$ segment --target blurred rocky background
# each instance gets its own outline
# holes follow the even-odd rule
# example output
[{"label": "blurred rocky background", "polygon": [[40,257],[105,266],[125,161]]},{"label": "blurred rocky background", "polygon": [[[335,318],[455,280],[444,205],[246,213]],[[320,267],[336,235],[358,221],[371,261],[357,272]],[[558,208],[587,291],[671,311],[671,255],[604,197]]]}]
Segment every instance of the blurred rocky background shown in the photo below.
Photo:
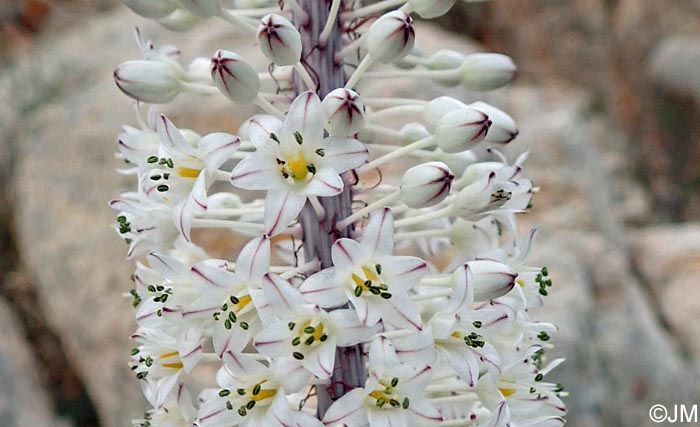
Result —
[{"label": "blurred rocky background", "polygon": [[[653,403],[699,403],[698,375],[700,371],[700,293],[700,113],[700,3],[694,0],[653,1],[649,0],[494,0],[484,3],[464,4],[442,22],[453,34],[428,27],[419,37],[424,52],[444,48],[498,51],[514,57],[521,70],[517,83],[486,98],[512,114],[522,127],[508,154],[531,150],[528,172],[542,189],[528,223],[541,229],[533,261],[548,265],[556,282],[542,317],[554,320],[561,328],[553,354],[567,356],[568,362],[551,375],[569,389],[569,426],[652,426],[646,413]],[[129,304],[119,296],[130,287],[130,267],[123,259],[125,248],[109,226],[115,219],[105,203],[129,185],[115,174],[114,143],[121,124],[134,122],[130,101],[112,83],[112,69],[121,62],[139,56],[131,31],[136,24],[158,42],[178,44],[186,59],[224,47],[239,46],[227,25],[214,21],[185,35],[170,33],[139,18],[111,0],[1,0],[0,5],[0,305],[0,427],[71,426],[125,427],[144,407],[137,384],[126,366],[131,346],[127,338],[133,328]],[[239,120],[223,100],[182,98],[166,110],[177,120],[198,131],[235,130]],[[446,89],[423,83],[418,89],[426,96],[438,95]],[[391,90],[415,94],[416,85],[397,83]]]}]

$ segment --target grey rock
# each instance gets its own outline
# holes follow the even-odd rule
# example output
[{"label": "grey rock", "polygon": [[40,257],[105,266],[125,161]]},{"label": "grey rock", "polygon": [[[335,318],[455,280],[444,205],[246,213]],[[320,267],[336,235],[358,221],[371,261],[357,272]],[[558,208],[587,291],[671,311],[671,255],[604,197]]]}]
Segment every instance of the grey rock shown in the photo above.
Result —
[{"label": "grey rock", "polygon": [[[131,101],[117,89],[112,80],[112,71],[120,62],[139,57],[140,53],[133,40],[133,25],[138,24],[146,34],[161,34],[163,30],[137,17],[124,8],[109,15],[94,15],[82,25],[47,42],[33,56],[34,64],[42,64],[47,71],[39,81],[43,88],[26,94],[27,98],[13,98],[13,104],[21,113],[15,127],[17,156],[14,192],[19,195],[16,205],[17,231],[22,259],[36,280],[40,298],[50,324],[62,338],[70,357],[75,360],[105,427],[126,427],[147,408],[137,381],[127,366],[132,345],[127,339],[135,327],[131,305],[121,295],[130,289],[131,264],[125,260],[126,247],[110,226],[115,220],[116,213],[107,207],[108,201],[133,186],[130,180],[119,176],[114,169],[121,166],[115,159],[116,137],[122,124],[136,124]],[[202,131],[233,131],[237,130],[236,111],[225,99],[183,96],[165,110],[179,126]],[[211,22],[184,36],[179,34],[169,39],[180,46],[185,55],[209,54],[219,47],[235,43],[230,28],[223,23]],[[32,86],[34,73],[17,73],[16,85]],[[190,108],[193,101],[199,106]]]},{"label": "grey rock", "polygon": [[695,98],[696,102],[700,101],[700,37],[678,35],[662,40],[656,48],[652,51],[650,59],[650,73],[655,82],[670,90],[689,95]]},{"label": "grey rock", "polygon": [[18,320],[5,300],[0,300],[0,424],[4,427],[29,427],[53,425],[53,416],[51,404],[46,393],[41,387],[31,351],[24,337]]}]

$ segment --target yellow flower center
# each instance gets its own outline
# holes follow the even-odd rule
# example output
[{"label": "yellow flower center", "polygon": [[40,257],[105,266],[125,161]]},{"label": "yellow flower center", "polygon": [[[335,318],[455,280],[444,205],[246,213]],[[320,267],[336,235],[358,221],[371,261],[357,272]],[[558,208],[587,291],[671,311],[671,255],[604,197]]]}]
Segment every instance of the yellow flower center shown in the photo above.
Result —
[{"label": "yellow flower center", "polygon": [[176,172],[177,170],[178,175],[184,178],[198,178],[202,170],[198,169],[194,169],[181,166],[178,166]]},{"label": "yellow flower center", "polygon": [[516,391],[515,389],[505,388],[499,388],[499,390],[502,394],[505,397],[509,397],[513,395]]},{"label": "yellow flower center", "polygon": [[386,283],[382,283],[381,276],[381,265],[377,264],[373,268],[366,265],[362,265],[361,268],[362,273],[354,273],[351,275],[351,279],[354,284],[354,295],[359,298],[364,292],[368,292],[374,295],[380,296],[385,299],[389,299],[392,295],[388,292],[389,288]]},{"label": "yellow flower center", "polygon": [[[159,360],[161,360],[161,364],[164,368],[175,369],[182,369],[184,366],[179,357],[179,353],[175,350],[174,352],[166,353],[159,356]],[[173,359],[165,363],[164,362],[168,359]]]}]

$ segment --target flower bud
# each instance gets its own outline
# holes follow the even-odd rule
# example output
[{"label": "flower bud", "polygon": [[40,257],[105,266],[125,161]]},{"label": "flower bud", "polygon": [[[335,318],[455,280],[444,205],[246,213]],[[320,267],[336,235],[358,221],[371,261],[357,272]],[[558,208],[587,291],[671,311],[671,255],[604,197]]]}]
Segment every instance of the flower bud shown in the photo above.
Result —
[{"label": "flower bud", "polygon": [[258,73],[237,54],[233,52],[224,50],[218,50],[212,58],[211,63],[211,76],[213,81],[219,90],[230,99],[235,102],[242,103],[247,103],[256,98],[260,87],[260,82]]},{"label": "flower bud", "polygon": [[159,23],[166,28],[173,31],[186,31],[192,28],[202,20],[198,17],[183,9],[177,9],[169,15],[158,20]]},{"label": "flower bud", "polygon": [[447,165],[441,162],[428,162],[408,169],[403,176],[400,187],[401,200],[408,206],[412,208],[422,208],[432,206],[440,202],[446,198],[449,193],[454,176]]},{"label": "flower bud", "polygon": [[143,60],[133,60],[122,63],[114,72],[113,76],[118,87],[128,96],[139,101],[151,103],[166,103],[171,101],[178,95],[181,90],[180,70],[177,69],[169,63]]},{"label": "flower bud", "polygon": [[259,48],[266,57],[275,64],[279,66],[294,65],[300,61],[302,50],[301,34],[287,18],[277,14],[269,14],[261,19],[261,23],[258,27],[257,39],[259,44]]},{"label": "flower bud", "polygon": [[405,56],[413,49],[415,41],[415,28],[412,18],[406,13],[400,10],[397,10],[392,12],[385,14],[372,24],[367,33],[366,45],[369,52],[372,56],[381,62],[387,64],[395,61]]},{"label": "flower bud", "polygon": [[432,70],[446,70],[457,69],[461,67],[467,57],[463,54],[452,50],[443,49],[438,51],[429,58],[427,63],[427,67]]},{"label": "flower bud", "polygon": [[173,0],[122,0],[124,4],[137,14],[143,17],[150,18],[162,18],[173,12],[179,5]]},{"label": "flower bud", "polygon": [[204,18],[214,16],[219,13],[220,4],[220,0],[178,0],[182,7],[194,15],[200,17]]},{"label": "flower bud", "polygon": [[423,115],[426,121],[428,128],[434,132],[437,128],[439,123],[443,116],[448,113],[456,110],[465,108],[467,105],[454,98],[446,96],[441,96],[429,102],[426,106]]},{"label": "flower bud", "polygon": [[400,133],[402,138],[405,142],[410,143],[418,141],[427,138],[432,134],[422,124],[416,123],[408,123],[401,128]]},{"label": "flower bud", "polygon": [[517,137],[519,131],[516,123],[513,118],[503,111],[483,102],[479,101],[468,105],[473,108],[487,114],[492,122],[492,124],[485,138],[485,142],[490,142],[503,144],[507,144]]},{"label": "flower bud", "polygon": [[436,143],[444,152],[451,153],[455,153],[464,151],[473,148],[483,141],[489,129],[491,122],[487,115],[475,109],[466,107],[446,114],[440,119],[435,133]]},{"label": "flower bud", "polygon": [[350,136],[355,134],[363,128],[365,122],[364,107],[360,101],[357,93],[351,90],[340,88],[329,93],[322,102],[322,109],[325,122],[325,126],[331,136]]},{"label": "flower bud", "polygon": [[453,7],[457,0],[408,0],[408,3],[411,7],[421,18],[428,19],[436,18],[445,14]]},{"label": "flower bud", "polygon": [[517,273],[508,266],[499,262],[488,260],[477,260],[466,263],[473,274],[474,296],[474,301],[478,302],[491,300],[507,294],[514,286]]},{"label": "flower bud", "polygon": [[510,57],[501,54],[491,53],[475,53],[467,56],[460,68],[460,81],[463,86],[470,90],[480,91],[496,89],[510,82],[514,78],[517,68]]},{"label": "flower bud", "polygon": [[441,161],[448,165],[456,176],[461,176],[467,169],[471,165],[477,161],[476,155],[470,150],[458,153],[446,153],[439,149],[433,151],[432,155],[432,159],[436,161]]}]

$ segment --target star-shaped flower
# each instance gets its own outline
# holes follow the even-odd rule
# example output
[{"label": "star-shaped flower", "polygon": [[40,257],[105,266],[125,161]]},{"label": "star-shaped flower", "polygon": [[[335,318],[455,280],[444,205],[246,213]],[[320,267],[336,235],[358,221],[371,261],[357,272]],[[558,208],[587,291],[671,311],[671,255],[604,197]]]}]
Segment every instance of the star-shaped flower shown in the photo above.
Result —
[{"label": "star-shaped flower", "polygon": [[336,195],[343,190],[344,184],[340,174],[363,164],[368,155],[368,150],[363,144],[352,138],[324,137],[323,118],[320,99],[311,91],[298,96],[291,106],[284,122],[270,116],[255,116],[248,124],[248,132],[251,142],[256,146],[256,151],[242,160],[232,171],[231,181],[235,187],[251,190],[267,190],[265,217],[266,233],[271,236],[277,234],[296,218],[309,196],[326,197]]}]

